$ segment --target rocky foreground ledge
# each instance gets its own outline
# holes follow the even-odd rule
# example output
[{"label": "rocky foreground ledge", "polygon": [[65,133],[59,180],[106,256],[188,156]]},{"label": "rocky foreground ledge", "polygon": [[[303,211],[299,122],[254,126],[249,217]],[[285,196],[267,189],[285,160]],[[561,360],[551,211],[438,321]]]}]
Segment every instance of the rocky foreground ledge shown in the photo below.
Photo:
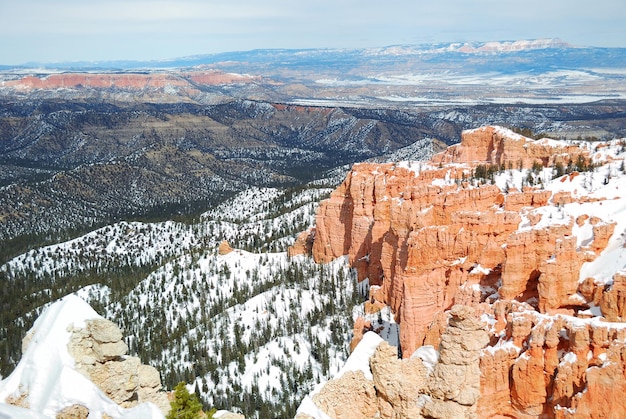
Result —
[{"label": "rocky foreground ledge", "polygon": [[345,367],[333,380],[317,389],[305,400],[299,410],[298,419],[321,417],[344,418],[373,418],[377,417],[410,418],[432,417],[439,418],[453,418],[476,417],[476,403],[480,396],[480,377],[479,360],[480,350],[486,346],[489,338],[487,333],[471,308],[466,306],[454,306],[450,311],[450,323],[442,338],[438,351],[431,346],[423,346],[410,359],[397,359],[397,348],[390,345],[373,332],[368,332],[352,354]]},{"label": "rocky foreground ledge", "polygon": [[[321,263],[347,254],[361,281],[369,281],[370,295],[355,323],[355,349],[364,332],[372,329],[388,340],[399,343],[403,371],[411,369],[412,355],[429,346],[440,356],[430,375],[411,374],[413,378],[395,380],[395,397],[378,379],[375,366],[379,345],[365,364],[373,379],[359,386],[361,396],[341,397],[345,403],[360,403],[363,396],[370,401],[365,404],[380,417],[530,417],[554,418],[626,417],[626,268],[626,207],[625,140],[587,143],[525,138],[507,129],[490,126],[464,132],[460,143],[424,162],[355,165],[341,186],[319,208],[315,229],[299,239],[300,244],[312,241],[312,255]],[[464,347],[469,333],[458,330],[457,304],[472,310],[486,336],[483,347]],[[357,407],[328,405],[324,388],[309,399],[316,409],[300,412],[316,417],[348,417],[338,412],[364,411]],[[461,364],[443,355],[453,340],[459,360],[472,359],[476,350],[477,373],[469,377],[455,369]],[[455,370],[441,385],[432,384],[449,369]],[[363,380],[344,375],[340,380]],[[349,417],[371,417],[369,410],[364,414]],[[459,389],[460,382],[470,384]]]},{"label": "rocky foreground ledge", "polygon": [[13,373],[0,383],[0,417],[33,417],[80,418],[84,417],[105,418],[163,418],[171,407],[166,393],[162,391],[159,372],[153,367],[141,364],[139,358],[126,355],[129,347],[123,342],[121,330],[113,323],[99,316],[87,303],[75,296],[69,295],[48,307],[35,323],[23,341],[23,357]]}]

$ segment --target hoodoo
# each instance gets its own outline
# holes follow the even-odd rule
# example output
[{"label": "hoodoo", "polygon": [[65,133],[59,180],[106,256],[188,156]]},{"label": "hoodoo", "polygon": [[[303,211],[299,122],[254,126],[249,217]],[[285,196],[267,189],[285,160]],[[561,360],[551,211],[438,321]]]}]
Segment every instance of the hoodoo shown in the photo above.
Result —
[{"label": "hoodoo", "polygon": [[[406,359],[425,345],[433,345],[442,355],[451,338],[441,338],[452,325],[451,308],[456,305],[471,307],[488,335],[477,361],[480,368],[480,395],[470,416],[587,417],[610,408],[611,414],[626,415],[626,404],[609,402],[623,398],[625,391],[626,324],[621,323],[624,312],[622,284],[626,275],[626,194],[626,176],[623,172],[624,141],[586,143],[527,138],[501,127],[490,126],[463,132],[462,142],[433,157],[430,161],[355,165],[341,186],[319,207],[312,251],[317,262],[325,262],[346,254],[360,281],[369,281],[371,295],[359,324],[371,323],[376,330],[376,311],[389,307],[399,327],[400,354]],[[435,395],[425,386],[422,395],[432,401]],[[439,417],[436,412],[420,411],[427,417]],[[428,379],[430,383],[438,375],[436,366]],[[601,382],[612,383],[602,391]],[[466,339],[462,332],[455,339]],[[420,406],[432,406],[422,400]]]}]

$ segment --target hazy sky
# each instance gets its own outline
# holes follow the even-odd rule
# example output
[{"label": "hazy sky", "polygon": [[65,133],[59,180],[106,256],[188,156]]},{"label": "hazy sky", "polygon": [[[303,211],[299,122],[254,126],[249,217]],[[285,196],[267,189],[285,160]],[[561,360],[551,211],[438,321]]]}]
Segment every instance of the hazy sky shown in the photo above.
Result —
[{"label": "hazy sky", "polygon": [[573,44],[612,47],[626,47],[626,0],[308,0],[154,0],[0,0],[0,64],[18,64],[35,61],[42,62],[127,59],[136,60],[171,58],[199,54],[269,48],[358,47],[437,42],[514,40],[558,37]]}]

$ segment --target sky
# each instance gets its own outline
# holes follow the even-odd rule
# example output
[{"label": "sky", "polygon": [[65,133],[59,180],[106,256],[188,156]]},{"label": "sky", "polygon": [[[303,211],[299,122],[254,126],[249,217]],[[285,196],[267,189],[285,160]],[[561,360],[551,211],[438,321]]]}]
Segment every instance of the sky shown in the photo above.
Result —
[{"label": "sky", "polygon": [[0,64],[14,65],[32,62],[102,61],[109,60],[156,60],[222,52],[272,48],[354,48],[439,42],[496,41],[547,38],[559,38],[574,45],[608,47],[626,47],[626,0],[359,0],[221,0],[0,0]]}]

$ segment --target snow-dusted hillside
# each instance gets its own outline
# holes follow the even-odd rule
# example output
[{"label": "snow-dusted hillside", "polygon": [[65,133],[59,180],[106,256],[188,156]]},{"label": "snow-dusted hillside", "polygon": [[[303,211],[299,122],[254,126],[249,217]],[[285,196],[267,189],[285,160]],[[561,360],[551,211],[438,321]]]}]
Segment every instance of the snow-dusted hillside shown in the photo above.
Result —
[{"label": "snow-dusted hillside", "polygon": [[[204,214],[195,224],[123,222],[105,227],[70,241],[29,251],[0,266],[0,272],[16,286],[12,289],[16,296],[27,294],[22,303],[13,305],[11,311],[2,314],[2,332],[6,347],[16,355],[4,359],[5,374],[11,370],[8,364],[18,362],[21,334],[49,303],[68,293],[75,293],[124,330],[132,354],[138,354],[142,361],[159,368],[165,386],[172,388],[180,381],[188,382],[207,406],[240,410],[248,416],[270,417],[289,417],[313,384],[333,375],[345,360],[352,327],[351,308],[362,299],[353,274],[343,259],[323,267],[306,257],[287,258],[286,250],[298,233],[313,225],[317,203],[330,193],[332,185],[343,177],[344,168],[339,175],[296,189],[251,188]],[[225,239],[237,250],[225,255],[218,254],[218,244]]]},{"label": "snow-dusted hillside", "polygon": [[240,407],[250,415],[255,408],[281,416],[287,416],[313,383],[326,378],[337,370],[345,358],[351,330],[350,307],[360,300],[354,277],[342,259],[328,266],[316,266],[306,257],[287,258],[285,253],[256,254],[235,250],[225,256],[209,252],[195,256],[186,255],[167,264],[142,281],[127,297],[107,308],[107,317],[116,319],[133,337],[130,347],[159,368],[166,382],[192,382],[209,405],[225,408]]}]

